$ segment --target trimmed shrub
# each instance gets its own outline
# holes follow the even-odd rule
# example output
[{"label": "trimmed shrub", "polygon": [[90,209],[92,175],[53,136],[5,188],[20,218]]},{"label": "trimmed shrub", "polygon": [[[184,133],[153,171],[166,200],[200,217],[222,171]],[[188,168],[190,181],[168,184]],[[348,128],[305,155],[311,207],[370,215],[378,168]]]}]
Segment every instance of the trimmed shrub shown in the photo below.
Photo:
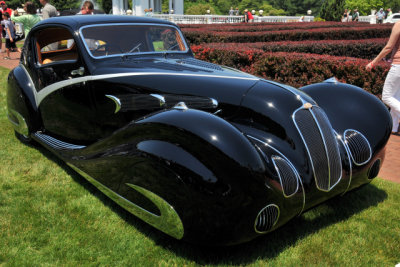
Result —
[{"label": "trimmed shrub", "polygon": [[386,38],[376,38],[377,39],[353,40],[339,40],[295,41],[273,42],[242,43],[214,43],[202,44],[206,47],[219,49],[238,50],[242,51],[258,49],[267,52],[296,52],[303,53],[322,54],[336,56],[356,57],[357,58],[373,59],[382,49],[385,45],[388,39]]},{"label": "trimmed shrub", "polygon": [[310,29],[306,31],[298,29],[296,30],[272,31],[254,32],[249,32],[245,33],[241,32],[213,32],[202,30],[191,31],[187,29],[183,31],[187,39],[191,44],[195,44],[217,42],[222,42],[229,43],[233,42],[238,43],[261,42],[286,41],[322,40],[345,40],[360,39],[383,38],[389,38],[391,31],[391,27],[381,27],[373,26],[369,27],[358,28],[354,27],[346,28],[324,28]]},{"label": "trimmed shrub", "polygon": [[323,55],[279,52],[275,53],[271,52],[265,52],[260,49],[252,49],[245,51],[230,49],[219,49],[211,48],[199,45],[191,47],[195,54],[196,58],[223,65],[236,68],[241,70],[261,77],[290,85],[296,87],[301,87],[310,84],[320,82],[332,77],[336,77],[339,81],[358,86],[380,97],[386,75],[390,67],[389,64],[380,63],[373,72],[366,71],[365,67],[369,61],[365,59],[361,59],[346,57],[339,57]]}]

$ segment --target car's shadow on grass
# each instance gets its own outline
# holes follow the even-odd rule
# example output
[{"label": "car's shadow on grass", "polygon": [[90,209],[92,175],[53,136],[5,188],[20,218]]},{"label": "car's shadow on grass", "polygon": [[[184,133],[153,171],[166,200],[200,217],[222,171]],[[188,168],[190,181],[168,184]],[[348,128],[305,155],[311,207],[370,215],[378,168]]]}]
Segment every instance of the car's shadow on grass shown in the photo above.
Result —
[{"label": "car's shadow on grass", "polygon": [[145,223],[116,204],[71,168],[53,154],[39,145],[37,149],[45,156],[49,159],[55,162],[67,172],[72,178],[76,182],[98,198],[115,213],[145,235],[153,240],[159,245],[180,257],[190,260],[202,265],[209,264],[242,264],[251,263],[259,259],[263,260],[273,259],[287,248],[292,246],[302,239],[316,232],[333,224],[345,221],[355,214],[378,204],[387,198],[387,193],[372,184],[365,185],[358,189],[348,193],[343,196],[338,196],[325,202],[307,213],[293,219],[280,228],[272,232],[247,243],[234,246],[224,247],[213,246],[213,244],[203,245],[195,245],[174,239],[159,231]]}]

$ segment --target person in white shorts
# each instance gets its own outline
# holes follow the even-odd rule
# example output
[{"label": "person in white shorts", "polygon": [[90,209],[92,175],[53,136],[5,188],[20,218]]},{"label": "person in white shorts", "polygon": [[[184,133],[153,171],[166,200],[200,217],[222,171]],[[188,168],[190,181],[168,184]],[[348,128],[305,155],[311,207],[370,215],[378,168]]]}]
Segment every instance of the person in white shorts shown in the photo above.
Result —
[{"label": "person in white shorts", "polygon": [[391,61],[392,59],[392,64],[385,81],[382,94],[382,101],[389,106],[391,110],[390,112],[393,120],[393,124],[392,133],[398,135],[399,135],[400,105],[400,21],[394,24],[389,40],[385,46],[375,59],[374,59],[366,66],[366,70],[371,71],[375,65],[387,55],[392,51]]}]

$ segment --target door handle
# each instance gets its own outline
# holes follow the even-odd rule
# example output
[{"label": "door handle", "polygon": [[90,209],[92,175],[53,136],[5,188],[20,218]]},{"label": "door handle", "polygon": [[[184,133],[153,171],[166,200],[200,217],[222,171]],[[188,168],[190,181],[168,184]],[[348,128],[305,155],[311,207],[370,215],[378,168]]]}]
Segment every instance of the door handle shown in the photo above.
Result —
[{"label": "door handle", "polygon": [[76,76],[74,75],[78,75],[82,76],[83,75],[85,71],[84,67],[81,67],[77,69],[71,71],[71,75]]}]

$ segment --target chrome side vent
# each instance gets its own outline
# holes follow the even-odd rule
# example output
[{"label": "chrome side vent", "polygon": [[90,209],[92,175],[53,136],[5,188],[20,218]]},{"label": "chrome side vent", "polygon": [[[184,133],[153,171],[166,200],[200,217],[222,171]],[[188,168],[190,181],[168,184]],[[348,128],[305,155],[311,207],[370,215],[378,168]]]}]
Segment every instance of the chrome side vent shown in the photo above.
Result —
[{"label": "chrome side vent", "polygon": [[352,129],[349,129],[344,132],[345,142],[345,143],[348,148],[349,149],[351,158],[355,165],[362,165],[366,163],[371,159],[372,155],[372,151],[369,143],[367,139],[364,135],[357,131]]},{"label": "chrome side vent", "polygon": [[338,145],[338,141],[330,123],[326,115],[322,109],[316,106],[308,107],[304,108],[300,108],[293,113],[293,119],[306,147],[311,162],[317,188],[322,191],[330,191],[340,180],[342,176],[342,165]]},{"label": "chrome side vent", "polygon": [[296,194],[299,188],[299,175],[296,170],[291,163],[284,159],[278,156],[272,156],[271,158],[278,175],[281,185],[283,193],[284,196],[288,198]]},{"label": "chrome side vent", "polygon": [[381,166],[381,159],[377,159],[369,170],[368,173],[368,179],[372,179],[376,177],[377,177],[378,174]]},{"label": "chrome side vent", "polygon": [[39,140],[45,143],[54,149],[61,150],[76,150],[85,148],[85,146],[77,145],[72,144],[64,142],[52,137],[42,133],[38,132],[37,132],[32,135],[35,137]]},{"label": "chrome side vent", "polygon": [[274,204],[270,204],[262,209],[257,216],[255,222],[255,231],[258,233],[265,233],[272,229],[272,228],[277,222],[279,218],[280,211],[278,206]]}]

